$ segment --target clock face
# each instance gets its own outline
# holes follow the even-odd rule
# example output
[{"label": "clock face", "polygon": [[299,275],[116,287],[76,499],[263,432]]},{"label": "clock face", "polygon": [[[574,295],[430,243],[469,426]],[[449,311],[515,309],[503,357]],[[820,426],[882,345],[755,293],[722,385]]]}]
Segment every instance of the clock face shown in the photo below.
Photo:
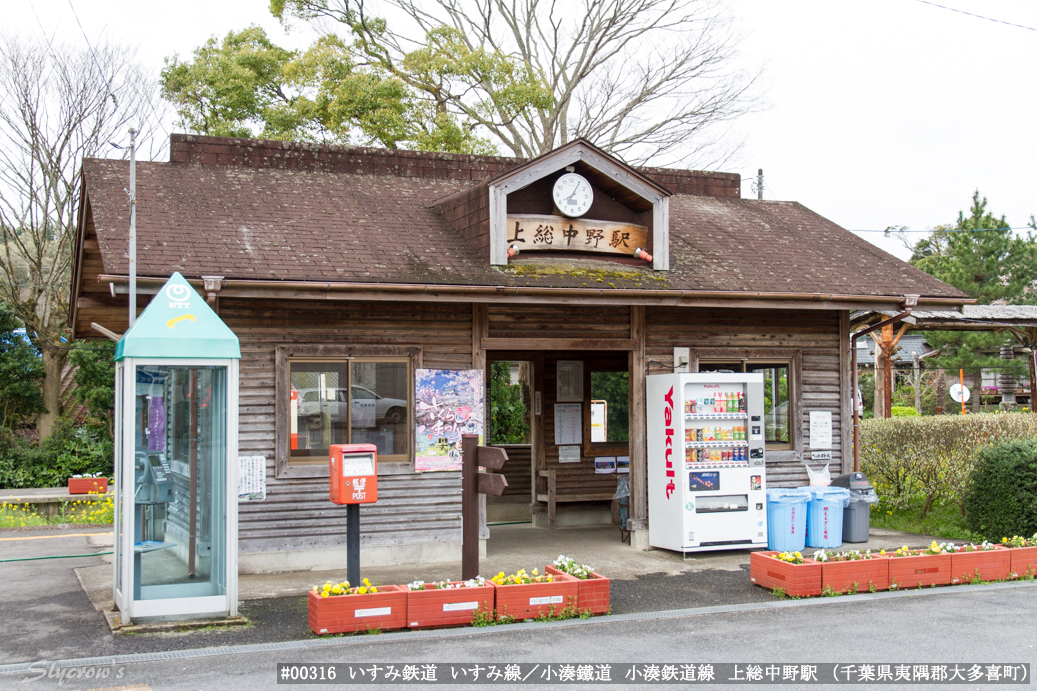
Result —
[{"label": "clock face", "polygon": [[574,173],[568,173],[558,178],[554,185],[553,196],[555,204],[562,213],[570,217],[579,217],[586,213],[590,208],[593,202],[593,191],[589,182],[581,175]]}]

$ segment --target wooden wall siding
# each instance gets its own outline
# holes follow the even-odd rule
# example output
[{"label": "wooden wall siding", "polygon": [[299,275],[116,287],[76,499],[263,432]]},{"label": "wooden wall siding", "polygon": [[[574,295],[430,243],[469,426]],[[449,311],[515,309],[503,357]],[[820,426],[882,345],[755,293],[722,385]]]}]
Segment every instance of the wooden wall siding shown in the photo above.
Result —
[{"label": "wooden wall siding", "polygon": [[630,308],[625,306],[592,306],[498,305],[490,304],[489,309],[489,338],[533,339],[540,338],[563,339],[630,339]]},{"label": "wooden wall siding", "polygon": [[768,451],[767,482],[773,486],[795,486],[807,484],[804,456],[813,468],[822,468],[826,462],[809,461],[809,411],[814,410],[831,411],[833,427],[832,467],[837,473],[841,465],[843,441],[840,390],[840,312],[805,311],[661,308],[646,307],[646,357],[649,374],[672,372],[674,347],[690,347],[693,353],[705,351],[727,350],[735,357],[739,351],[756,355],[772,350],[786,353],[797,351],[801,354],[801,379],[796,384],[801,403],[799,421],[802,443],[791,451]]},{"label": "wooden wall siding", "polygon": [[[471,304],[341,303],[220,299],[221,316],[240,338],[242,354],[240,365],[239,453],[243,456],[262,455],[267,459],[267,500],[240,504],[240,551],[259,552],[344,546],[345,533],[344,508],[329,503],[325,479],[279,479],[275,477],[275,347],[291,343],[316,344],[378,344],[422,347],[423,366],[435,368],[467,368],[471,366],[472,314]],[[379,502],[362,509],[361,540],[367,545],[460,540],[460,473],[405,473],[379,475]]]}]

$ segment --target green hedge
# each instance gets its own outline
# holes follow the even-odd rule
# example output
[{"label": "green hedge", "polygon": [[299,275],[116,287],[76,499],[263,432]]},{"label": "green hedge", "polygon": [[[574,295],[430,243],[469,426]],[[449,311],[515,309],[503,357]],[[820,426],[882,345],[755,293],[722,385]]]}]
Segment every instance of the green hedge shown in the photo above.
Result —
[{"label": "green hedge", "polygon": [[1037,414],[996,413],[992,414],[881,418],[861,421],[861,468],[876,487],[884,502],[893,508],[906,508],[914,501],[921,499],[923,518],[936,501],[951,501],[962,507],[979,451],[997,442],[1037,438]]},{"label": "green hedge", "polygon": [[37,446],[19,439],[6,430],[0,428],[0,489],[12,489],[65,486],[69,477],[76,474],[99,473],[112,477],[114,446],[105,423],[88,423],[77,426],[69,419],[63,418],[57,422],[51,435]]},{"label": "green hedge", "polygon": [[915,417],[920,416],[916,408],[908,406],[893,406],[891,409],[891,415],[894,417]]},{"label": "green hedge", "polygon": [[994,542],[1005,536],[1030,536],[1037,532],[1037,439],[994,444],[982,450],[979,454],[969,487],[964,496],[964,504],[966,511],[966,523],[969,529]]}]

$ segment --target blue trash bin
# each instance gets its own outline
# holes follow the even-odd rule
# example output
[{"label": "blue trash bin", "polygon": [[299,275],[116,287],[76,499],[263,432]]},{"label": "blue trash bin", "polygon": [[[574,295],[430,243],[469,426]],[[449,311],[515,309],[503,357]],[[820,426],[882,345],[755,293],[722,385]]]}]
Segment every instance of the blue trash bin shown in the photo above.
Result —
[{"label": "blue trash bin", "polygon": [[770,488],[766,490],[767,500],[767,519],[768,549],[775,551],[801,551],[805,548],[807,507],[810,499],[810,493],[804,488]]},{"label": "blue trash bin", "polygon": [[842,544],[844,510],[850,499],[849,489],[840,487],[820,486],[813,486],[806,488],[811,496],[807,511],[806,546],[813,548],[839,548]]}]

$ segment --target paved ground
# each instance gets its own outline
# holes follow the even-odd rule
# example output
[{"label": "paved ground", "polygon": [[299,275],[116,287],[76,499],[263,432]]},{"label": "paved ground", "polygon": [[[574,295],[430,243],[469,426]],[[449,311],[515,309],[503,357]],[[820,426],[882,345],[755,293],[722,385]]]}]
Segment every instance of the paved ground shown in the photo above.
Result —
[{"label": "paved ground", "polygon": [[[5,584],[0,603],[0,621],[31,623],[15,636],[0,636],[0,664],[92,656],[313,639],[306,623],[306,601],[302,596],[313,584],[345,577],[341,572],[311,572],[241,576],[241,611],[252,623],[246,627],[174,633],[111,636],[101,612],[111,607],[111,556],[0,563],[0,580]],[[486,558],[482,561],[484,574],[544,566],[561,553],[592,565],[612,578],[613,611],[618,614],[772,601],[770,593],[748,582],[748,551],[702,553],[686,559],[667,551],[640,552],[620,543],[617,528],[597,528],[548,531],[515,525],[494,527]],[[0,531],[0,558],[94,553],[111,549],[111,535],[98,526],[71,526],[63,528]],[[405,583],[421,577],[425,581],[459,577],[460,564],[376,568],[364,573],[377,583]],[[870,548],[928,544],[931,538],[874,529]]]},{"label": "paved ground", "polygon": [[[786,674],[786,667],[799,671],[805,665],[816,665],[819,674],[831,674],[831,663],[843,663],[839,672],[856,680],[869,669],[877,675],[880,665],[888,665],[892,674],[929,674],[935,664],[966,674],[978,669],[979,681],[955,688],[978,688],[993,669],[1000,675],[1007,664],[1028,687],[1037,662],[1037,589],[1032,582],[997,584],[732,606],[724,610],[687,610],[641,615],[628,615],[543,624],[536,623],[477,629],[464,629],[303,641],[289,644],[196,650],[180,653],[72,661],[53,667],[41,664],[0,670],[0,688],[108,688],[174,691],[201,689],[274,689],[278,662],[312,665],[351,663],[384,669],[391,665],[438,663],[438,679],[450,680],[446,664],[480,665],[484,675],[490,664],[521,663],[540,676],[547,666],[566,663],[631,664],[683,664],[715,666],[719,679],[747,678],[750,665],[760,665],[760,673]],[[100,672],[106,673],[105,682],[77,677]],[[658,685],[632,684],[622,688],[639,689]],[[395,689],[398,685],[388,683],[378,688]],[[870,684],[882,688],[894,688],[888,684]]]}]

